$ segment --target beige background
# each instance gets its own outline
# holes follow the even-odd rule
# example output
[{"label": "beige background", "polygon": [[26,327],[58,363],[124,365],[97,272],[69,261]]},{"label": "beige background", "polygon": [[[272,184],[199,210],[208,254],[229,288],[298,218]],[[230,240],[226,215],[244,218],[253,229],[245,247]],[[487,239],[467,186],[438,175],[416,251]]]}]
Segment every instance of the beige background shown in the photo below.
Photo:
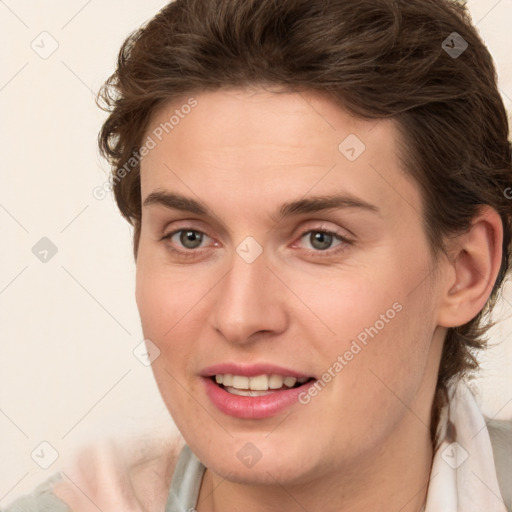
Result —
[{"label": "beige background", "polygon": [[[94,106],[94,94],[113,69],[117,51],[125,36],[154,14],[166,1],[71,0],[8,0],[0,1],[0,71],[1,147],[0,226],[1,230],[0,301],[1,346],[0,369],[0,507],[53,473],[88,438],[108,435],[124,436],[154,428],[169,429],[174,428],[156,388],[150,371],[132,353],[142,339],[134,297],[134,268],[129,227],[119,216],[110,195],[100,200],[93,196],[93,190],[107,180],[107,166],[101,161],[96,148],[96,136],[105,115]],[[480,394],[483,409],[491,416],[512,419],[512,321],[502,321],[494,331],[493,343],[501,343],[484,358],[482,376],[474,389]],[[512,29],[512,0],[471,0],[469,4],[474,19],[497,62],[502,93],[508,110],[512,112]],[[32,247],[43,237],[48,237],[59,251],[44,264],[32,252]],[[499,308],[501,319],[511,315],[512,291],[510,286]],[[46,470],[40,467],[51,463],[54,450],[60,455]]]}]

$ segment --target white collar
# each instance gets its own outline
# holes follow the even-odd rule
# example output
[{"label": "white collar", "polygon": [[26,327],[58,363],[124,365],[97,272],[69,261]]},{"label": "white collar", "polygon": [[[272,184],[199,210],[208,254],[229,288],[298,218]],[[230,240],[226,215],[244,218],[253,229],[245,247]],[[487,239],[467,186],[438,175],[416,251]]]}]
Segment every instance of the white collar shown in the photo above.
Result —
[{"label": "white collar", "polygon": [[487,426],[471,392],[465,383],[463,381],[449,387],[449,403],[442,413],[438,432],[442,432],[442,440],[434,456],[425,512],[507,512],[498,484],[492,448]]}]

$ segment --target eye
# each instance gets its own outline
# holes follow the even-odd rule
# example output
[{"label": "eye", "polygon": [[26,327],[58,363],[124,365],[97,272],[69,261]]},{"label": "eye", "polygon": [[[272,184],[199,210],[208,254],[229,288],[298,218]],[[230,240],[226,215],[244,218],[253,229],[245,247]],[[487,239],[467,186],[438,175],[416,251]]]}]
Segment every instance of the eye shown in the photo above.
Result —
[{"label": "eye", "polygon": [[335,237],[331,234],[323,232],[311,232],[306,235],[307,240],[314,249],[321,250],[325,250],[330,248]]},{"label": "eye", "polygon": [[201,244],[203,240],[203,234],[199,232],[190,230],[183,230],[178,233],[179,237],[179,241],[182,245],[188,249],[193,249],[198,248]]},{"label": "eye", "polygon": [[315,251],[326,251],[337,247],[341,245],[345,245],[351,243],[347,239],[333,232],[321,230],[309,230],[303,234],[300,238],[301,243],[305,248],[314,250]]},{"label": "eye", "polygon": [[189,250],[193,250],[201,247],[204,241],[210,240],[210,237],[199,231],[191,229],[181,229],[168,234],[162,238],[170,241],[178,246]]}]

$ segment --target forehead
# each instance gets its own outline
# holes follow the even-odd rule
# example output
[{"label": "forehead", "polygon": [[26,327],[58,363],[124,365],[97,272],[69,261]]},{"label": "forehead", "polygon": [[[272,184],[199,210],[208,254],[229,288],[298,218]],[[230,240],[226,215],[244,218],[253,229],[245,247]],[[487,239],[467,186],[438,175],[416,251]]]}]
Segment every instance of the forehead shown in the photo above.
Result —
[{"label": "forehead", "polygon": [[290,196],[303,196],[309,192],[321,194],[342,192],[362,196],[376,202],[384,209],[420,207],[418,187],[403,170],[398,153],[399,132],[393,120],[364,120],[350,115],[326,98],[314,93],[290,93],[235,89],[205,92],[165,105],[153,115],[145,135],[154,141],[154,147],[141,161],[141,182],[143,198],[156,189],[170,189],[211,199],[244,196],[240,201],[247,208],[252,200],[260,209],[262,193],[268,202]]}]

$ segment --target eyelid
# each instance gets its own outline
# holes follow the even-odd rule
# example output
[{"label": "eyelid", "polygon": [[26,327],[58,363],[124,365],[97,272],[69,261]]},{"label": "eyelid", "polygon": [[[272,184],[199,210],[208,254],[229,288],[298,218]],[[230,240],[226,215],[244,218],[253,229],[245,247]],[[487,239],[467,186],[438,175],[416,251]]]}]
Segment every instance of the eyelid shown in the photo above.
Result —
[{"label": "eyelid", "polygon": [[210,245],[204,246],[192,249],[176,246],[171,240],[176,234],[185,231],[193,231],[201,234],[205,237],[207,237],[214,241],[214,245],[218,246],[220,245],[215,239],[199,229],[195,229],[189,226],[185,226],[167,232],[160,238],[160,242],[165,243],[166,249],[175,255],[178,259],[185,260],[200,261],[205,252],[212,246]]},{"label": "eyelid", "polygon": [[322,228],[318,228],[316,229],[307,229],[301,233],[299,237],[298,236],[298,240],[302,239],[305,235],[312,233],[322,233],[330,235],[334,238],[342,242],[351,243],[353,243],[351,239],[335,231],[330,230]]},{"label": "eyelid", "polygon": [[[304,251],[313,257],[318,258],[332,257],[344,252],[356,242],[353,239],[342,234],[336,229],[330,229],[320,225],[312,226],[302,227],[299,235],[294,238],[295,241],[292,243],[291,248],[295,250],[300,250]],[[333,247],[323,250],[313,249],[300,247],[299,244],[302,238],[308,234],[318,232],[329,234],[340,243]]]},{"label": "eyelid", "polygon": [[[314,220],[310,225],[302,226],[298,235],[293,236],[293,241],[290,247],[294,249],[300,249],[317,257],[324,257],[333,256],[348,249],[348,246],[352,245],[356,242],[352,237],[340,233],[340,229],[335,227],[331,228],[325,226],[325,221],[322,223],[313,224]],[[204,230],[194,227],[189,219],[188,223],[182,226],[177,226],[169,231],[165,232],[160,241],[170,241],[175,234],[185,231],[192,231],[201,234],[214,242],[204,246],[192,249],[188,249],[184,247],[177,248],[171,243],[167,244],[169,249],[183,257],[198,257],[204,252],[213,246],[218,248],[221,244]],[[299,242],[306,234],[320,232],[328,234],[340,242],[340,243],[331,248],[323,250],[300,247]]]},{"label": "eyelid", "polygon": [[178,232],[188,230],[197,232],[209,237],[209,238],[214,239],[214,237],[209,234],[209,230],[207,224],[199,219],[191,218],[182,218],[184,219],[175,220],[166,223],[162,229],[163,234],[164,233],[160,239],[170,238],[170,237]]},{"label": "eyelid", "polygon": [[[191,226],[185,226],[187,227],[176,228],[172,230],[165,233],[164,234],[160,239],[160,241],[164,240],[168,240],[172,239],[172,237],[178,233],[186,231],[192,231],[199,234],[204,235],[202,236],[208,238],[211,240],[215,240],[215,239],[202,230],[190,227]],[[187,252],[191,252],[196,249],[188,249]],[[203,248],[198,248],[201,249]]]},{"label": "eyelid", "polygon": [[[149,222],[153,224],[156,230],[162,233],[167,232],[171,229],[179,230],[181,225],[182,229],[193,229],[201,232],[213,238],[225,237],[228,235],[228,231],[218,219],[214,215],[210,216],[195,215],[194,213],[177,211],[163,207],[155,204],[155,212],[148,214],[148,218],[152,218]],[[210,234],[210,232],[215,233],[215,237]]]},{"label": "eyelid", "polygon": [[294,235],[294,238],[299,238],[310,232],[322,232],[334,235],[348,242],[348,241],[352,242],[355,241],[356,237],[351,231],[346,228],[342,228],[336,224],[323,220],[312,220],[302,224],[297,231],[298,231],[298,235]]}]

